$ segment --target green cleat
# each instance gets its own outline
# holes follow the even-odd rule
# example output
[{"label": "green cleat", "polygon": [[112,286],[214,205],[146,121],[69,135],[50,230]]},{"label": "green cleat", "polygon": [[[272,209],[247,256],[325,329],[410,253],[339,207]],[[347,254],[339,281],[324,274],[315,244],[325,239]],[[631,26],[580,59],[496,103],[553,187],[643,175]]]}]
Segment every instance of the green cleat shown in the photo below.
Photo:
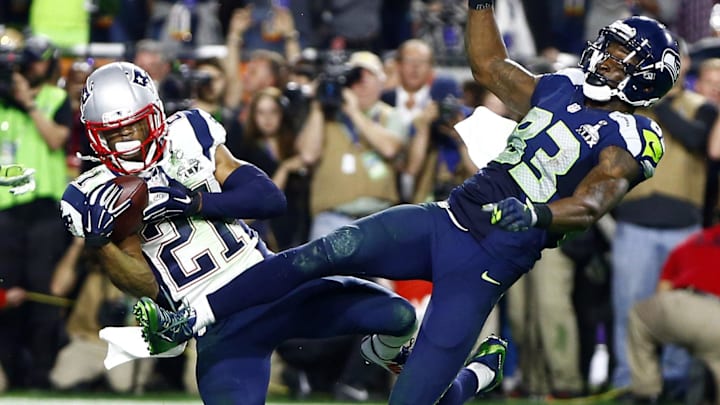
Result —
[{"label": "green cleat", "polygon": [[501,383],[503,378],[503,368],[506,355],[507,345],[506,341],[494,335],[490,335],[481,343],[472,359],[467,363],[470,364],[476,362],[486,366],[495,372],[495,376],[492,382],[488,385],[480,390],[478,394],[486,393],[491,391]]},{"label": "green cleat", "polygon": [[148,343],[149,352],[154,355],[165,352],[188,340],[193,337],[193,328],[196,319],[194,309],[189,307],[185,307],[176,312],[169,311],[161,307],[149,297],[142,297],[135,305],[133,309],[133,313],[142,330],[143,339]]}]

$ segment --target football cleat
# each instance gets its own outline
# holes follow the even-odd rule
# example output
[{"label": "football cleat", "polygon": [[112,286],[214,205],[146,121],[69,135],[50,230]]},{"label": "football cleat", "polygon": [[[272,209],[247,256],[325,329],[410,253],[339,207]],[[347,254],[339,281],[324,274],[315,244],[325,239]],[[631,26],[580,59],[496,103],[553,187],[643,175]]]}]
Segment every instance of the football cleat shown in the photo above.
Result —
[{"label": "football cleat", "polygon": [[400,374],[412,350],[414,339],[411,339],[407,345],[401,347],[400,352],[390,360],[381,358],[377,353],[375,349],[372,337],[374,335],[368,335],[363,338],[361,344],[361,355],[368,363],[372,363],[378,365],[387,370],[395,374]]},{"label": "football cleat", "polygon": [[507,345],[506,341],[494,335],[490,335],[481,343],[476,352],[467,364],[476,363],[482,364],[494,371],[495,375],[490,384],[478,391],[478,394],[486,393],[493,390],[502,382],[504,361],[506,356]]},{"label": "football cleat", "polygon": [[154,355],[162,353],[171,349],[193,337],[193,329],[196,319],[195,310],[189,307],[184,307],[176,312],[169,311],[161,307],[149,297],[142,297],[134,306],[133,313],[142,330],[143,339],[148,343],[149,352]]}]

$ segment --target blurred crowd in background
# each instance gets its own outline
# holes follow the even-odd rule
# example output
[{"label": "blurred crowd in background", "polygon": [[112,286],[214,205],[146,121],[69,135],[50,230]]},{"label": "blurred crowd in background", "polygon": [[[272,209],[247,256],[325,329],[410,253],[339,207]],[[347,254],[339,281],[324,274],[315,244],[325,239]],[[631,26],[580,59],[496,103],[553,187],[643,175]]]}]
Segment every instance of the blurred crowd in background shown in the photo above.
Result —
[{"label": "blurred crowd in background", "polygon": [[[157,83],[168,116],[181,109],[200,108],[212,114],[227,129],[227,146],[235,156],[259,166],[287,193],[288,213],[279,218],[251,223],[275,251],[299,245],[363,216],[402,202],[438,201],[478,169],[453,126],[481,106],[508,118],[517,119],[501,101],[471,80],[463,42],[467,6],[463,0],[7,0],[0,5],[0,165],[20,163],[37,169],[37,190],[21,197],[0,190],[0,390],[27,389],[134,392],[170,389],[196,392],[193,348],[181,358],[137,361],[108,371],[102,365],[106,347],[97,334],[102,326],[131,324],[134,298],[123,295],[65,231],[56,206],[68,181],[95,164],[78,115],[84,81],[94,69],[111,60],[130,60],[145,69]],[[630,388],[636,397],[681,399],[694,404],[709,399],[720,378],[720,316],[720,274],[716,268],[720,141],[720,5],[714,0],[495,0],[495,11],[510,56],[537,75],[575,66],[587,40],[593,41],[602,26],[631,15],[648,15],[663,22],[680,38],[683,64],[680,81],[663,101],[639,113],[653,117],[663,129],[666,153],[654,177],[631,192],[613,214],[558,249],[546,250],[534,270],[511,289],[488,321],[482,336],[492,332],[510,339],[511,354],[498,396],[548,396],[570,398],[615,388]],[[301,398],[320,391],[348,401],[384,398],[392,381],[382,369],[365,364],[358,355],[359,336],[320,341],[289,341],[275,352],[271,390]],[[430,283],[380,281],[414,302],[421,316],[432,287]]]}]

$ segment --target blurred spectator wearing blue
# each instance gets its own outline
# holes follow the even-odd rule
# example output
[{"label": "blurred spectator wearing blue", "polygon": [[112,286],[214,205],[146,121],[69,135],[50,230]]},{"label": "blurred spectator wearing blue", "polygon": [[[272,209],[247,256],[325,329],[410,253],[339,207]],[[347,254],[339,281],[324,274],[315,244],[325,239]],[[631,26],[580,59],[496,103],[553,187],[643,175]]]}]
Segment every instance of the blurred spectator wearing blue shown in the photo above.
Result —
[{"label": "blurred spectator wearing blue", "polygon": [[[526,16],[539,53],[543,54],[546,50],[553,49],[559,51],[579,55],[585,47],[584,22],[585,16],[585,0],[523,0]],[[592,33],[588,35],[594,38]]]},{"label": "blurred spectator wearing blue", "polygon": [[[309,0],[225,0],[220,2],[220,9],[219,18],[226,35],[238,34],[242,37],[239,45],[243,53],[248,53],[258,49],[270,50],[285,55],[291,62],[298,55],[301,48],[308,45],[313,33],[310,21],[311,16]],[[239,32],[233,28],[234,13],[241,9],[246,10],[248,14],[246,18],[247,22]],[[298,49],[288,52],[290,46]]]},{"label": "blurred spectator wearing blue", "polygon": [[415,28],[414,36],[427,43],[434,51],[438,58],[449,63],[460,61],[464,62],[464,37],[463,32],[466,15],[465,5],[461,2],[446,0],[437,0],[419,1],[415,0],[412,9]]}]

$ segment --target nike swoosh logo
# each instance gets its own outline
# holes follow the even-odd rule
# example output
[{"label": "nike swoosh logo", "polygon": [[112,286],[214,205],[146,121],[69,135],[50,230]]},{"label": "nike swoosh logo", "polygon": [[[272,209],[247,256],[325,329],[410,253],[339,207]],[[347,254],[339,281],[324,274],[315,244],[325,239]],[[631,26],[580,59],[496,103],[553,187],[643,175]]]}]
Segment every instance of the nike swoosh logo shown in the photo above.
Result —
[{"label": "nike swoosh logo", "polygon": [[181,199],[176,199],[176,201],[177,201],[184,204],[188,204],[192,202],[192,201],[191,197],[187,196],[185,196]]},{"label": "nike swoosh logo", "polygon": [[481,276],[482,280],[483,280],[495,285],[501,285],[501,283],[491,277],[490,276],[488,271],[487,270],[483,272]]}]

